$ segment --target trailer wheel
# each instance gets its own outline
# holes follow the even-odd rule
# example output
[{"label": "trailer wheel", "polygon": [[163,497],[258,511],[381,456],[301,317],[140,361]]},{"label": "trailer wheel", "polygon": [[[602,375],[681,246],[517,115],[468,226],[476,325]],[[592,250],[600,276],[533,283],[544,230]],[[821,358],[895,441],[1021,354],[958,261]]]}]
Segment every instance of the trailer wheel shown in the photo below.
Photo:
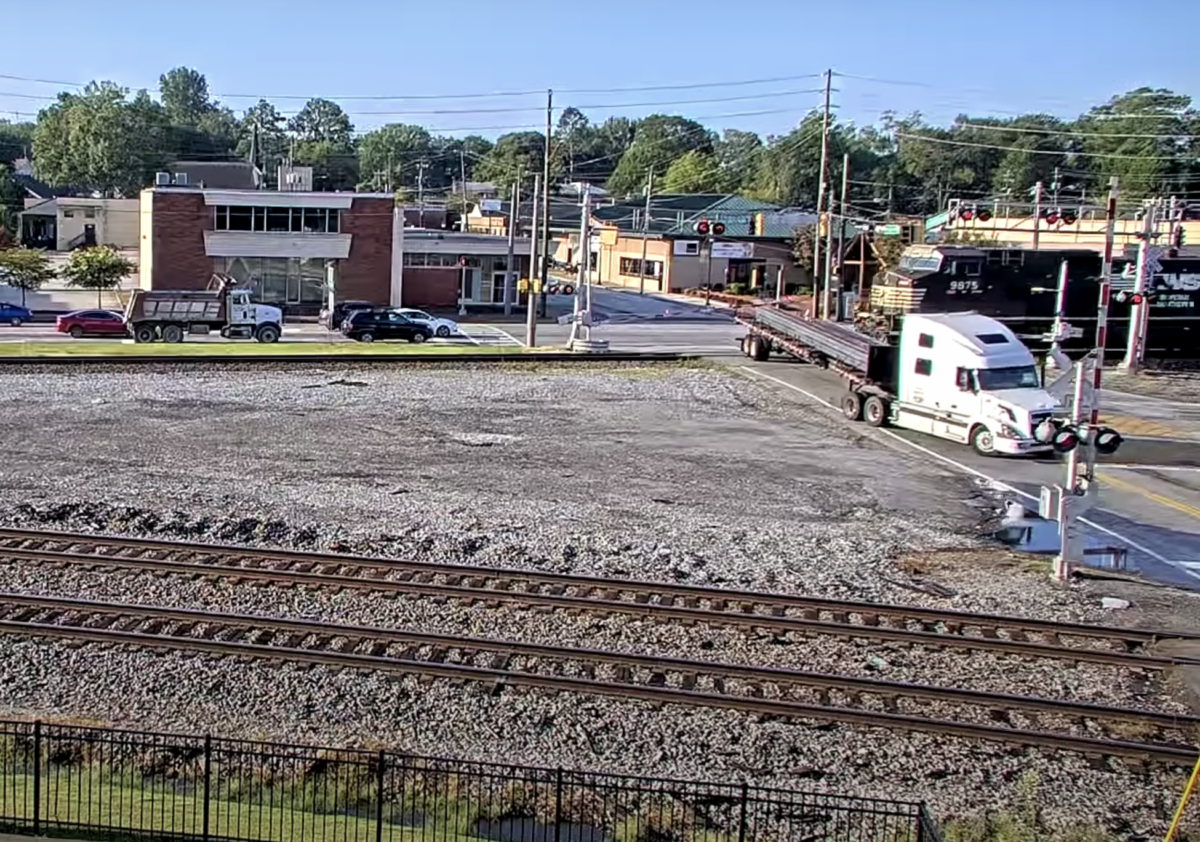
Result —
[{"label": "trailer wheel", "polygon": [[971,444],[974,450],[981,455],[988,456],[995,454],[995,438],[994,434],[987,426],[980,424],[971,430],[970,439]]},{"label": "trailer wheel", "polygon": [[861,395],[856,392],[847,392],[842,399],[841,405],[844,416],[849,420],[853,422],[857,422],[863,420],[863,401]]},{"label": "trailer wheel", "polygon": [[164,342],[171,344],[176,344],[182,342],[184,338],[184,333],[181,326],[173,324],[169,324],[162,328],[162,338]]},{"label": "trailer wheel", "polygon": [[155,341],[156,337],[156,332],[153,325],[143,325],[136,326],[134,333],[134,339],[135,343],[150,343]]},{"label": "trailer wheel", "polygon": [[267,344],[277,342],[280,337],[280,332],[278,328],[273,325],[267,324],[259,327],[255,336],[258,342]]},{"label": "trailer wheel", "polygon": [[874,395],[870,395],[866,399],[863,405],[863,414],[866,421],[871,427],[882,427],[886,425],[888,417],[888,409],[887,402],[878,396]]}]

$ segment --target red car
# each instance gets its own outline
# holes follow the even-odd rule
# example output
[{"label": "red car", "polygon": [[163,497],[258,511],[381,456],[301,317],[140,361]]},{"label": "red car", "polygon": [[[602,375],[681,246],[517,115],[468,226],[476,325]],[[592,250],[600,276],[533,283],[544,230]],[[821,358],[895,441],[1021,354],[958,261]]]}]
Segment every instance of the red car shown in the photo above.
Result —
[{"label": "red car", "polygon": [[56,331],[66,333],[74,338],[112,336],[127,337],[128,332],[122,315],[107,310],[80,310],[58,317],[56,321]]}]

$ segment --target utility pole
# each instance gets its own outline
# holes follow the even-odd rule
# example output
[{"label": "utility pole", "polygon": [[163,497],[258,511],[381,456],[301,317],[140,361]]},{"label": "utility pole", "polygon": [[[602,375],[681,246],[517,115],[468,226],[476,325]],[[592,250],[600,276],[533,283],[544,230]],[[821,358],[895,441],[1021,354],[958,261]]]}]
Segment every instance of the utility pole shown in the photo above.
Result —
[{"label": "utility pole", "polygon": [[1108,310],[1110,302],[1113,253],[1115,242],[1115,229],[1117,216],[1118,178],[1114,176],[1110,178],[1106,215],[1105,245],[1104,249],[1097,315],[1095,362],[1093,370],[1093,389],[1090,423],[1094,428],[1099,422],[1099,399],[1102,373],[1106,351]]},{"label": "utility pole", "polygon": [[1034,207],[1033,222],[1032,249],[1036,251],[1039,247],[1040,222],[1042,209],[1043,193],[1043,183],[1040,181],[1035,184],[1034,191]]},{"label": "utility pole", "polygon": [[460,148],[460,184],[461,206],[460,232],[466,233],[467,229],[467,200],[465,166],[465,150]]},{"label": "utility pole", "polygon": [[534,176],[533,203],[531,222],[530,255],[526,302],[526,347],[531,348],[535,347],[536,341],[536,316],[537,260],[539,244],[538,226],[539,220],[539,210],[538,206],[541,174],[536,172]]},{"label": "utility pole", "polygon": [[653,186],[653,166],[648,171],[646,189],[646,197],[642,227],[643,235],[643,245],[639,276],[639,295],[645,295],[646,264],[648,255],[648,238],[650,227],[651,206]]},{"label": "utility pole", "polygon": [[[427,165],[425,160],[418,161],[418,191],[419,213],[419,228],[425,228],[424,185],[424,170]],[[389,186],[391,176],[389,171]]]},{"label": "utility pole", "polygon": [[520,172],[518,168],[517,177],[512,186],[510,208],[508,219],[506,270],[505,274],[503,311],[505,316],[511,316],[514,280],[514,268],[515,232],[520,219],[519,210],[520,189],[519,191]]},{"label": "utility pole", "polygon": [[569,346],[582,337],[585,341],[590,337],[585,333],[583,337],[579,336],[583,314],[583,297],[588,278],[590,255],[589,241],[590,191],[586,184],[581,192],[581,216],[579,242],[578,275],[574,299],[572,328],[570,333]]},{"label": "utility pole", "polygon": [[[814,292],[817,287],[816,279],[821,270],[821,240],[819,228],[825,197],[828,163],[829,131],[832,70],[828,69],[825,74],[826,80],[824,96],[821,149],[817,206],[818,229],[814,238],[814,259],[813,263],[814,283]],[[820,287],[822,296],[820,312],[824,318],[829,319],[829,279],[826,275]]]},{"label": "utility pole", "polygon": [[387,161],[387,169],[385,183],[386,192],[393,193],[393,175],[394,169],[392,153],[393,152],[389,151]]},{"label": "utility pole", "polygon": [[542,181],[542,232],[540,278],[541,282],[539,295],[542,317],[545,317],[547,305],[546,290],[549,280],[550,208],[549,202],[552,119],[553,91],[547,90],[547,99]]},{"label": "utility pole", "polygon": [[[847,210],[848,176],[850,156],[848,152],[843,155],[843,162],[838,226],[839,230],[837,239],[838,247],[838,285],[833,285],[833,236],[832,213],[827,231],[825,267],[825,273],[831,288],[833,296],[833,304],[831,308],[834,319],[841,319],[841,270],[840,266],[843,250],[844,233]],[[833,202],[831,193],[829,205],[832,211]]]},{"label": "utility pole", "polygon": [[1158,200],[1153,200],[1146,205],[1136,260],[1134,294],[1136,303],[1131,304],[1127,339],[1126,352],[1121,368],[1129,372],[1137,372],[1144,356],[1145,342],[1145,335],[1149,305],[1145,300],[1151,255],[1157,227]]},{"label": "utility pole", "polygon": [[1053,203],[1056,208],[1060,206],[1060,197],[1061,183],[1060,168],[1056,166],[1054,169],[1052,187]]}]

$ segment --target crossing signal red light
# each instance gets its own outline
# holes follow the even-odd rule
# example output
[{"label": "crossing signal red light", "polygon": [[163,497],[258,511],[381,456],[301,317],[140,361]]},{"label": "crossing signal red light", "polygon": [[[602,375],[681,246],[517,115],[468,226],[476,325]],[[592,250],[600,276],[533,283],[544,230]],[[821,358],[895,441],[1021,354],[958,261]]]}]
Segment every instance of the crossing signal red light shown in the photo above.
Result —
[{"label": "crossing signal red light", "polygon": [[978,221],[982,222],[986,222],[990,220],[992,216],[991,212],[986,209],[980,209],[978,212]]},{"label": "crossing signal red light", "polygon": [[1059,213],[1057,209],[1054,209],[1047,212],[1045,217],[1048,224],[1052,225],[1056,224],[1059,220]]},{"label": "crossing signal red light", "polygon": [[467,258],[464,256],[460,256],[458,259],[458,265],[461,267],[465,267],[467,264]]},{"label": "crossing signal red light", "polygon": [[1064,225],[1073,225],[1077,220],[1077,213],[1073,210],[1065,209],[1061,211],[1061,220]]},{"label": "crossing signal red light", "polygon": [[712,233],[716,236],[720,236],[724,234],[725,230],[725,225],[721,222],[717,222],[713,223],[712,228]]},{"label": "crossing signal red light", "polygon": [[971,221],[974,216],[974,211],[969,208],[964,208],[959,211],[959,218],[965,221]]},{"label": "crossing signal red light", "polygon": [[1093,436],[1092,443],[1097,453],[1104,455],[1110,455],[1116,452],[1124,440],[1121,435],[1116,431],[1110,428],[1103,427],[1096,430]]},{"label": "crossing signal red light", "polygon": [[1079,445],[1080,441],[1078,433],[1073,428],[1067,427],[1063,427],[1058,430],[1051,439],[1051,445],[1054,450],[1059,453],[1067,453],[1073,450]]},{"label": "crossing signal red light", "polygon": [[706,219],[702,219],[695,224],[694,229],[697,233],[703,236],[709,234],[709,224]]}]

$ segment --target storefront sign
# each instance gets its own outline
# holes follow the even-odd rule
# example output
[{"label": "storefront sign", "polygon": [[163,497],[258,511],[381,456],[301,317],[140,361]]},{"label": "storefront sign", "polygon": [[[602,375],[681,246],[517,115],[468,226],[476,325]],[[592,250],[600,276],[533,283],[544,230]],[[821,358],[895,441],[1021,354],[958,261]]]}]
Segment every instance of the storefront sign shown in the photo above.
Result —
[{"label": "storefront sign", "polygon": [[753,243],[737,242],[714,242],[712,245],[712,258],[740,259],[748,259],[753,257]]}]

